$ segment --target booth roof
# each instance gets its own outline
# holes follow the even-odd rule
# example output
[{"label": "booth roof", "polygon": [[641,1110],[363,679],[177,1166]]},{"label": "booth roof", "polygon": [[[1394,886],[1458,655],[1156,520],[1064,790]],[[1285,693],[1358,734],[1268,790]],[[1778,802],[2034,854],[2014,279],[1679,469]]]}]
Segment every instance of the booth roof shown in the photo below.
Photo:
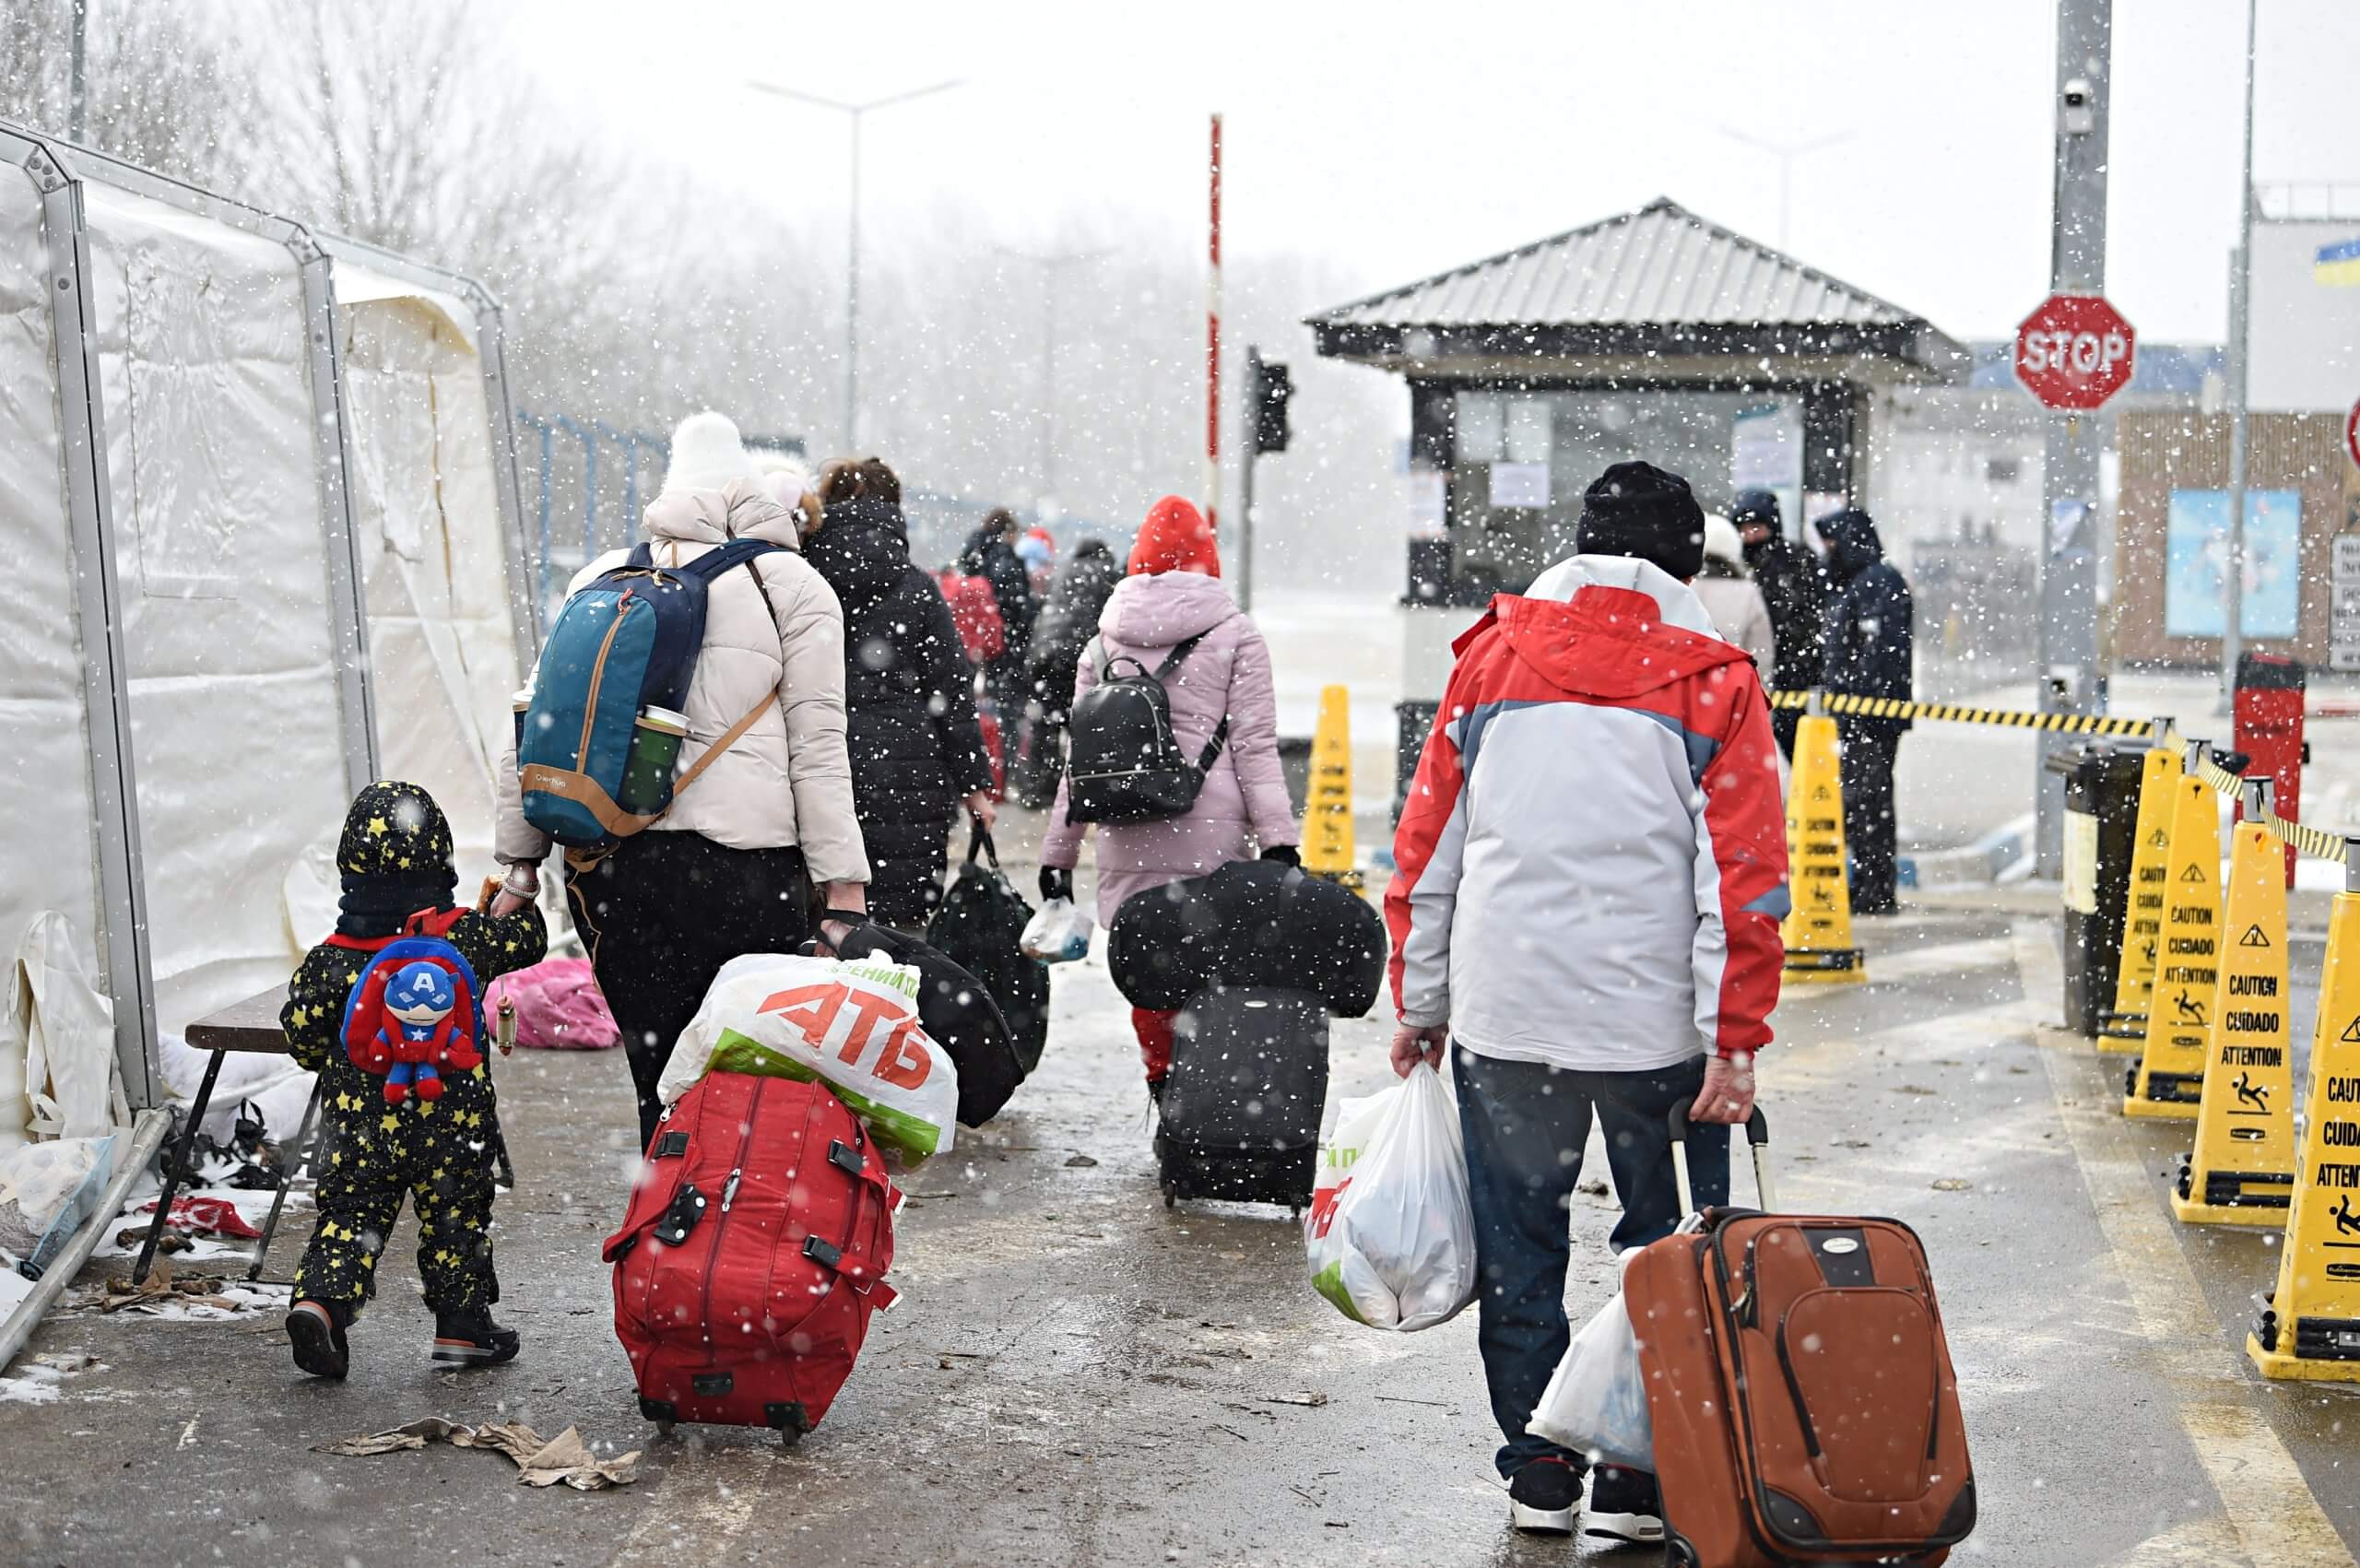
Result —
[{"label": "booth roof", "polygon": [[1963,348],[1917,315],[1658,197],[1645,206],[1309,317],[1322,355],[1394,365],[1477,352],[1490,360],[1559,359],[1568,354],[1849,355],[1888,358],[1944,379],[1963,377],[1972,361]]}]

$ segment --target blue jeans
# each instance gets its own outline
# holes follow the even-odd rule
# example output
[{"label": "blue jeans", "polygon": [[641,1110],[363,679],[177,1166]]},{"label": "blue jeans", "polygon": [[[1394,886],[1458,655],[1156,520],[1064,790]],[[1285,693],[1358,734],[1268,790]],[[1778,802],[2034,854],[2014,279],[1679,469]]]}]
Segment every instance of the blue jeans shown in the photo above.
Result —
[{"label": "blue jeans", "polygon": [[[1662,1238],[1681,1220],[1665,1118],[1672,1105],[1693,1102],[1702,1085],[1705,1057],[1644,1072],[1571,1071],[1540,1064],[1494,1060],[1455,1046],[1453,1058],[1477,1239],[1481,1350],[1494,1417],[1507,1441],[1495,1458],[1504,1478],[1544,1456],[1587,1469],[1585,1458],[1526,1432],[1525,1427],[1571,1340],[1564,1300],[1570,1250],[1569,1211],[1595,1110],[1603,1130],[1610,1167],[1623,1212],[1610,1239],[1617,1252]],[[1690,1173],[1699,1205],[1726,1204],[1729,1186],[1729,1127],[1696,1123],[1688,1140]]]}]

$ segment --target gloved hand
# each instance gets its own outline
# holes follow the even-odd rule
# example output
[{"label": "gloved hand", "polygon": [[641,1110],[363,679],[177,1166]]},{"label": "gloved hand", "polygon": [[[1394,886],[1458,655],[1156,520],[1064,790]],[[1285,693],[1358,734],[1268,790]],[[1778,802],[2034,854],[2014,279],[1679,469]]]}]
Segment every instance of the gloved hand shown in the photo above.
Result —
[{"label": "gloved hand", "polygon": [[1071,869],[1044,866],[1039,872],[1038,889],[1044,901],[1071,900],[1073,893],[1073,874]]},{"label": "gloved hand", "polygon": [[1301,858],[1297,845],[1273,845],[1262,849],[1259,859],[1277,862],[1299,868],[1301,865]]}]

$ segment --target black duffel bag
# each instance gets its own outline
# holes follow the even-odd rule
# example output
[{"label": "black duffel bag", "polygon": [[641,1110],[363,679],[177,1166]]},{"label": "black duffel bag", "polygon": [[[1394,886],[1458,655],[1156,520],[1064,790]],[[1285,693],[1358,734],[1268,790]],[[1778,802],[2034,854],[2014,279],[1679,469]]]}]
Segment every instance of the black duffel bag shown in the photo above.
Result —
[{"label": "black duffel bag", "polygon": [[1355,892],[1280,861],[1233,862],[1208,875],[1143,890],[1124,901],[1109,931],[1108,964],[1119,990],[1135,1008],[1177,1009],[1208,986],[1276,986],[1312,992],[1338,1017],[1361,1017],[1375,1005],[1383,979],[1388,944],[1381,915]]},{"label": "black duffel bag", "polygon": [[[1027,1075],[1014,1049],[1010,1028],[986,986],[964,968],[919,938],[847,913],[831,911],[822,920],[843,920],[855,928],[835,953],[849,959],[865,959],[880,950],[894,961],[915,968],[921,976],[916,1008],[926,1034],[950,1059],[958,1073],[957,1121],[972,1128],[983,1126],[1000,1111]],[[817,941],[803,944],[807,954],[818,951]]]},{"label": "black duffel bag", "polygon": [[1036,1069],[1045,1045],[1050,998],[1049,966],[1022,953],[1019,943],[1034,910],[1002,873],[989,832],[977,821],[973,826],[966,859],[928,925],[927,939],[940,952],[984,982],[1007,1021],[1012,1044],[1025,1076]]}]

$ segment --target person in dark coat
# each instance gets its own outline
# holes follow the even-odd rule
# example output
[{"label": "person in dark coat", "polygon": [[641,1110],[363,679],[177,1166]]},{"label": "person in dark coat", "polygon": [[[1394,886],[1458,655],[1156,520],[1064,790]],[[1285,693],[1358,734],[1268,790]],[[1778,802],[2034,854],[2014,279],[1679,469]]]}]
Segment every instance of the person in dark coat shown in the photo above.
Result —
[{"label": "person in dark coat", "polygon": [[[1822,684],[1832,693],[1910,700],[1913,694],[1913,606],[1909,589],[1900,572],[1885,560],[1876,527],[1866,512],[1846,509],[1815,525],[1829,547],[1827,570],[1836,590],[1827,616]],[[1850,855],[1852,912],[1870,914],[1891,913],[1895,907],[1895,817],[1894,774],[1900,738],[1911,721],[1839,713],[1846,838]]]},{"label": "person in dark coat", "polygon": [[989,581],[1000,611],[1004,628],[1002,651],[985,668],[985,686],[999,720],[1003,767],[1012,760],[1013,740],[1024,715],[1028,688],[1027,650],[1037,609],[1028,569],[1013,547],[1020,530],[1014,515],[1005,508],[994,508],[966,541],[958,563],[961,572]]},{"label": "person in dark coat", "polygon": [[[1773,690],[1807,690],[1820,684],[1823,671],[1825,612],[1831,591],[1824,566],[1808,547],[1785,536],[1777,495],[1766,489],[1751,489],[1739,492],[1729,515],[1742,537],[1744,560],[1766,604],[1773,629],[1775,654],[1773,668],[1764,673]],[[1771,725],[1782,752],[1791,760],[1800,709],[1773,709]]]},{"label": "person in dark coat", "polygon": [[1031,635],[1027,650],[1031,694],[1027,713],[1028,728],[1017,785],[1018,801],[1031,808],[1044,809],[1053,801],[1061,772],[1065,723],[1073,700],[1081,652],[1097,631],[1098,619],[1125,571],[1103,539],[1085,538],[1055,579]]},{"label": "person in dark coat", "polygon": [[830,464],[820,480],[824,519],[804,546],[805,558],[836,593],[845,619],[847,739],[856,810],[872,869],[867,900],[872,919],[906,930],[921,930],[941,898],[950,826],[962,803],[988,827],[996,809],[974,698],[974,675],[938,584],[910,561],[899,480],[884,463],[873,459]]}]

